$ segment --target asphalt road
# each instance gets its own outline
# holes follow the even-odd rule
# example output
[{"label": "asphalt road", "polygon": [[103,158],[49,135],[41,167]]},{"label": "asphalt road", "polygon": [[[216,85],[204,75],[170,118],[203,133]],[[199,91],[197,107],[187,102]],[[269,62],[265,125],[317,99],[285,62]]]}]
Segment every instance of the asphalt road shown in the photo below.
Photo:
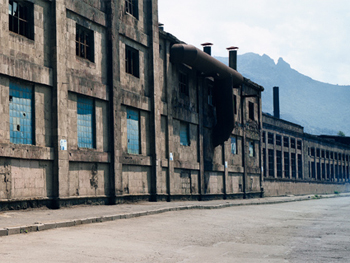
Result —
[{"label": "asphalt road", "polygon": [[130,262],[269,262],[350,262],[350,197],[323,199],[289,203],[268,205],[241,206],[214,210],[194,210],[171,212],[155,215],[116,221],[49,230],[48,231],[0,237],[0,262]]}]

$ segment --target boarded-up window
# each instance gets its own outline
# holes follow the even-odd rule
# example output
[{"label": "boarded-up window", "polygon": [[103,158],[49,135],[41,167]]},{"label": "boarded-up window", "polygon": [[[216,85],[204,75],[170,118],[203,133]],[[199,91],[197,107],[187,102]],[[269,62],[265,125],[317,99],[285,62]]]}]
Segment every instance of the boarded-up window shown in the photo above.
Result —
[{"label": "boarded-up window", "polygon": [[77,122],[78,144],[78,148],[95,148],[94,132],[95,134],[94,127],[95,120],[94,107],[94,103],[93,99],[82,96],[78,96],[77,101]]},{"label": "boarded-up window", "polygon": [[140,154],[140,137],[139,116],[139,111],[134,109],[128,108],[127,111],[127,138],[128,142],[127,147],[128,153],[135,154]]},{"label": "boarded-up window", "polygon": [[189,134],[189,124],[185,122],[180,122],[180,144],[184,146],[188,146],[190,145]]},{"label": "boarded-up window", "polygon": [[33,107],[33,87],[10,82],[9,93],[9,103],[10,125],[10,142],[18,144],[34,144],[33,135],[33,118],[34,114]]}]

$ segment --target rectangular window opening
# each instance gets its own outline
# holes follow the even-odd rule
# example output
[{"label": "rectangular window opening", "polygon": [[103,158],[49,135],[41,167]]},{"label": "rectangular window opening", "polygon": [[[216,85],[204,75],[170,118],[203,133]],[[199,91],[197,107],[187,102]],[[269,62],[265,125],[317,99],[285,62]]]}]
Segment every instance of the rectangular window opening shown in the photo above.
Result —
[{"label": "rectangular window opening", "polygon": [[283,146],[285,147],[289,147],[289,137],[283,137]]},{"label": "rectangular window opening", "polygon": [[33,87],[10,82],[9,93],[9,104],[10,126],[10,142],[17,144],[34,144],[34,130],[33,121],[34,117],[33,94]]},{"label": "rectangular window opening", "polygon": [[125,67],[126,73],[130,74],[138,78],[139,78],[139,51],[129,46],[126,46],[125,49]]},{"label": "rectangular window opening", "polygon": [[231,153],[235,155],[237,154],[237,137],[233,136],[231,136]]},{"label": "rectangular window opening", "polygon": [[180,122],[180,135],[179,133],[180,139],[180,144],[184,146],[190,146],[190,142],[189,129],[189,123],[184,122]]},{"label": "rectangular window opening", "polygon": [[269,164],[268,171],[269,169],[268,173],[269,177],[274,177],[274,150],[272,149],[268,149],[268,166]]},{"label": "rectangular window opening", "polygon": [[297,149],[300,150],[302,149],[302,144],[301,140],[297,140]]},{"label": "rectangular window opening", "polygon": [[268,133],[268,144],[274,144],[274,134],[272,133]]},{"label": "rectangular window opening", "polygon": [[290,177],[289,160],[289,152],[284,152],[284,172],[285,172],[284,176],[285,178],[289,178]]},{"label": "rectangular window opening", "polygon": [[282,136],[277,134],[276,135],[276,145],[281,146],[282,142]]},{"label": "rectangular window opening", "polygon": [[140,154],[140,114],[139,110],[128,108],[127,111],[127,149],[128,153],[133,154]]},{"label": "rectangular window opening", "polygon": [[76,55],[79,57],[89,60],[89,61],[94,62],[94,33],[93,31],[86,28],[77,24],[76,25]]},{"label": "rectangular window opening", "polygon": [[277,150],[276,152],[277,172],[277,176],[278,178],[282,178],[282,152]]},{"label": "rectangular window opening", "polygon": [[303,174],[303,170],[301,169],[303,169],[302,164],[302,155],[300,154],[298,154],[298,177],[300,179],[302,179]]},{"label": "rectangular window opening", "polygon": [[78,148],[95,148],[95,129],[94,131],[95,123],[95,113],[94,100],[90,98],[83,96],[78,96],[77,101],[77,122],[78,144]]},{"label": "rectangular window opening", "polygon": [[30,39],[34,40],[34,11],[33,4],[29,2],[25,1],[14,1],[10,0],[9,3],[9,31],[13,32],[20,35],[24,36]]},{"label": "rectangular window opening", "polygon": [[254,104],[253,102],[249,102],[249,119],[251,120],[255,120],[254,114],[255,116],[254,111]]},{"label": "rectangular window opening", "polygon": [[125,12],[133,16],[137,19],[138,19],[138,1],[136,0],[125,0]]},{"label": "rectangular window opening", "polygon": [[254,148],[255,144],[254,141],[251,140],[247,143],[249,143],[249,155],[250,157],[254,157],[255,155],[255,146]]},{"label": "rectangular window opening", "polygon": [[291,148],[295,149],[296,145],[295,144],[296,140],[295,142],[295,138],[291,138]]}]

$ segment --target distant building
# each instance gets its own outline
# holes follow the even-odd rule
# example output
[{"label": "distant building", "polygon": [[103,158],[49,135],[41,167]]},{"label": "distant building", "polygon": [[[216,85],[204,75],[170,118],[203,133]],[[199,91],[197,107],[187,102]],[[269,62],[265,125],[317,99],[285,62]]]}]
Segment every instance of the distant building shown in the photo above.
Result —
[{"label": "distant building", "polygon": [[[316,136],[304,133],[303,127],[267,114],[263,114],[262,152],[263,174],[263,186],[265,196],[312,194],[321,194],[339,192],[349,192],[349,187],[350,145],[348,141],[350,137],[324,136]],[[278,97],[273,100],[278,102]],[[279,109],[275,107],[277,112]]]}]

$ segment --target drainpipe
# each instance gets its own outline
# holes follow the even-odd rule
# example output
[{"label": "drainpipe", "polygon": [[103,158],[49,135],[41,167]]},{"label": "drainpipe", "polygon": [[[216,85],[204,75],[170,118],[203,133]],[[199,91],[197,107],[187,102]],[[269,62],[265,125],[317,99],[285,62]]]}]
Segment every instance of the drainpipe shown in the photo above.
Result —
[{"label": "drainpipe", "polygon": [[242,134],[242,159],[243,175],[243,199],[246,199],[246,179],[247,175],[246,166],[246,149],[245,151],[246,143],[245,125],[244,116],[244,102],[245,102],[243,94],[243,84],[241,87],[241,110]]},{"label": "drainpipe", "polygon": [[262,146],[261,144],[262,132],[261,109],[261,97],[258,97],[258,111],[259,135],[259,162],[260,176],[259,181],[260,179],[260,197],[262,198],[264,194],[264,190],[262,186],[263,181],[262,168]]}]

